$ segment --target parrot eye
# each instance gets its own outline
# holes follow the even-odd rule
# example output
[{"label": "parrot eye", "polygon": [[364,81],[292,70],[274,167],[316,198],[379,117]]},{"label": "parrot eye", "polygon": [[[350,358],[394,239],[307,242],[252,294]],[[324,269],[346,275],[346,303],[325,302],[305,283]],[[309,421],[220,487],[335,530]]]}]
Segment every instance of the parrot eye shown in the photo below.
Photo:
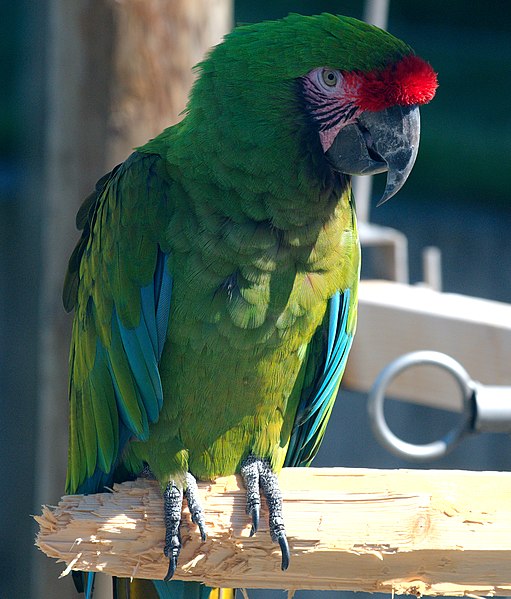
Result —
[{"label": "parrot eye", "polygon": [[339,80],[339,75],[337,71],[330,69],[326,68],[322,70],[321,77],[323,83],[328,87],[335,87]]}]

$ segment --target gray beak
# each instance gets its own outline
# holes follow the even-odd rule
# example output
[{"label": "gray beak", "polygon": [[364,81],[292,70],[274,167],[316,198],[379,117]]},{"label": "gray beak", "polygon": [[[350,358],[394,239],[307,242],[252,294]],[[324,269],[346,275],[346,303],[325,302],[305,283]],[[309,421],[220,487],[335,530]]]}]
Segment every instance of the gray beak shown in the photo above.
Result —
[{"label": "gray beak", "polygon": [[387,181],[383,195],[377,205],[380,205],[395,195],[404,184],[412,169],[417,155],[420,135],[420,114],[417,106],[395,106],[381,111],[363,113],[357,122],[346,126],[339,132],[326,154],[336,171],[351,175],[369,175],[387,172]]}]

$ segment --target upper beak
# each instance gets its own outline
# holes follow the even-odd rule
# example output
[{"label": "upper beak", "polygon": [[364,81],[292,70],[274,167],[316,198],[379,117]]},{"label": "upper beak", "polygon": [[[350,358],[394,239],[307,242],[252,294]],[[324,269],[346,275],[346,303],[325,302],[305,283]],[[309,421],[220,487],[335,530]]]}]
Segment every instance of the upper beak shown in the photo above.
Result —
[{"label": "upper beak", "polygon": [[363,113],[355,123],[348,125],[340,130],[326,154],[337,171],[352,175],[368,175],[387,172],[387,181],[383,195],[377,205],[380,205],[395,195],[404,184],[414,164],[417,155],[420,133],[420,114],[417,106],[394,106],[381,111]]}]

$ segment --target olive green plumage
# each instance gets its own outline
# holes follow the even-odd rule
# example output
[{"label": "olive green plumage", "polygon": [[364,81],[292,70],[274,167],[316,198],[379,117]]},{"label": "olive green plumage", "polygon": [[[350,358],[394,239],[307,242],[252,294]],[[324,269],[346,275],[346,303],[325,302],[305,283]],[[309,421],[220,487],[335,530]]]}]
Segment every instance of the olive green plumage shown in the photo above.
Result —
[{"label": "olive green plumage", "polygon": [[[329,301],[336,292],[349,292],[349,314],[344,335],[351,337],[355,331],[359,249],[349,178],[332,171],[298,93],[297,80],[311,69],[326,66],[346,70],[369,70],[382,67],[410,52],[409,47],[387,33],[353,19],[323,15],[315,17],[290,16],[285,20],[238,28],[201,63],[184,119],[145,145],[100,182],[76,218],[84,234],[71,259],[64,294],[66,308],[75,310],[70,365],[71,420],[67,492],[97,490],[114,476],[113,469],[122,467],[136,474],[145,461],[163,485],[189,471],[202,480],[234,472],[249,453],[269,458],[276,471],[283,466],[299,403],[312,394],[325,361]],[[172,296],[164,345],[148,324],[147,302],[161,266],[172,283]],[[307,464],[318,449],[340,380],[340,376],[315,430],[313,442],[300,461]]]},{"label": "olive green plumage", "polygon": [[[410,51],[406,45],[386,33],[352,19],[331,16],[305,17],[293,15],[284,20],[238,28],[201,63],[184,120],[142,147],[108,177],[102,179],[76,219],[85,232],[71,260],[64,297],[67,309],[75,308],[70,367],[71,414],[68,491],[87,490],[112,477],[112,469],[122,462],[135,471],[145,460],[162,484],[188,470],[201,479],[234,472],[249,452],[269,458],[275,469],[282,467],[300,399],[312,389],[324,357],[324,334],[328,301],[336,291],[352,290],[348,335],[355,330],[359,251],[349,179],[332,172],[308,120],[297,90],[297,79],[316,66],[368,70],[386,65]],[[150,371],[136,375],[122,336],[124,329],[134,331],[144,319],[140,289],[152,284],[159,252],[169,257],[164,265],[173,282],[169,321],[162,356],[153,356],[161,384]],[[325,427],[318,428],[318,445]],[[314,352],[309,344],[316,333]]]},{"label": "olive green plumage", "polygon": [[[414,53],[407,45],[387,33],[354,19],[325,14],[313,17],[291,15],[284,20],[239,27],[201,62],[183,120],[141,147],[99,182],[76,216],[82,235],[70,259],[63,294],[65,309],[75,311],[70,358],[70,432],[67,493],[92,493],[139,473],[147,465],[162,485],[184,485],[187,471],[201,480],[236,473],[247,456],[267,459],[275,472],[285,465],[308,465],[319,449],[338,389],[355,330],[360,255],[350,177],[371,168],[380,173],[383,166],[411,169],[416,153],[398,147],[406,160],[386,162],[384,142],[388,132],[419,121],[407,106],[431,97],[437,83],[425,62],[400,60]],[[118,581],[116,596],[208,597],[209,589],[192,583]],[[369,106],[381,106],[385,127],[373,126],[380,116],[379,109],[355,106],[362,72],[369,75]],[[399,188],[406,176],[393,173],[387,198]],[[364,110],[378,114],[364,125],[354,123]],[[319,79],[330,68],[335,90]],[[93,575],[87,579],[87,599],[92,596]],[[387,93],[396,72],[397,92]],[[397,97],[406,109],[391,110]],[[425,81],[429,86],[425,95],[418,92]],[[383,103],[373,96],[383,89]]]},{"label": "olive green plumage", "polygon": [[[112,325],[113,306],[127,329],[140,325],[140,288],[151,283],[158,247],[170,252],[168,268],[174,280],[168,335],[159,366],[164,400],[158,422],[151,426],[148,442],[131,443],[131,455],[147,461],[162,483],[188,469],[201,479],[234,472],[249,451],[272,459],[275,468],[281,468],[300,395],[308,344],[326,314],[327,302],[335,291],[355,286],[358,274],[358,244],[349,189],[328,188],[322,197],[311,198],[307,213],[303,205],[300,215],[311,223],[285,230],[242,216],[236,221],[208,205],[210,200],[243,202],[234,193],[222,190],[215,199],[210,179],[208,203],[201,205],[204,184],[190,157],[185,156],[183,168],[167,154],[167,172],[156,190],[147,187],[147,170],[164,172],[162,159],[141,149],[110,181],[95,212],[95,226],[101,235],[92,235],[82,257],[71,356],[71,402],[70,491],[79,487],[98,467],[108,473],[118,454],[118,430],[113,373],[136,437],[147,438],[147,416],[125,357],[117,326]],[[197,178],[198,195],[173,182],[185,177],[188,167]],[[164,142],[179,151],[179,140],[167,135]],[[100,358],[108,352],[111,368]]]}]

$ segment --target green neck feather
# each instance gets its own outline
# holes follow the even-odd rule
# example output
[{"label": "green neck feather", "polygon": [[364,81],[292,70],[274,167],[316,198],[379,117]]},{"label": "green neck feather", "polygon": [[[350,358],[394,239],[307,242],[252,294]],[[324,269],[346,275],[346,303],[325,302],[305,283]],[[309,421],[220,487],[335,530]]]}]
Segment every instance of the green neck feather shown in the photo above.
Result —
[{"label": "green neck feather", "polygon": [[[291,15],[285,19],[237,28],[198,66],[199,76],[192,91],[184,120],[145,147],[146,151],[164,151],[178,179],[193,180],[193,185],[186,190],[191,199],[208,197],[217,210],[235,219],[250,219],[269,222],[274,227],[285,230],[326,221],[332,213],[337,199],[348,187],[349,179],[333,172],[323,154],[317,131],[313,129],[301,101],[299,79],[313,68],[325,66],[347,70],[358,69],[365,70],[380,67],[411,51],[404,43],[383,31],[353,19],[325,14],[314,17]],[[179,171],[188,175],[181,178]]]}]

